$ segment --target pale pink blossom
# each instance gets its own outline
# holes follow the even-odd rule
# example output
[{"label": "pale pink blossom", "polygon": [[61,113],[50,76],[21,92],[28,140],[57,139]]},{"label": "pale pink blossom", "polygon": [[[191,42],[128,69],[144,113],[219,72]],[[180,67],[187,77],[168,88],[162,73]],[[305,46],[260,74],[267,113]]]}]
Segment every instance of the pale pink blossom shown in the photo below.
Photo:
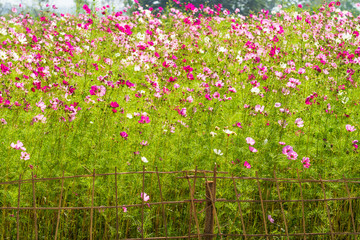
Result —
[{"label": "pale pink blossom", "polygon": [[30,159],[30,155],[26,152],[21,152],[21,156],[20,159],[25,160],[29,160]]},{"label": "pale pink blossom", "polygon": [[255,143],[255,140],[250,137],[247,137],[246,140],[247,144],[252,145],[256,144]]},{"label": "pale pink blossom", "polygon": [[346,124],[346,130],[350,132],[352,132],[356,130],[355,127],[348,124],[347,126]]},{"label": "pale pink blossom", "polygon": [[23,143],[19,141],[17,141],[17,144],[11,143],[11,147],[18,150],[20,149],[24,151],[27,149],[24,147],[23,148]]}]

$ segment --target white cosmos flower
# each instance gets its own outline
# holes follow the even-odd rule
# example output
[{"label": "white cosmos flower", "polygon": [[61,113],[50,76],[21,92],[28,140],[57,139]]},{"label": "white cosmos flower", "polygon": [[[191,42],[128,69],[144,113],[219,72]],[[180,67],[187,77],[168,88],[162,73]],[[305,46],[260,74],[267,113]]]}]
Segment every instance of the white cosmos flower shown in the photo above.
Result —
[{"label": "white cosmos flower", "polygon": [[148,163],[148,161],[145,157],[141,157],[141,159],[144,163]]},{"label": "white cosmos flower", "polygon": [[226,132],[225,133],[230,135],[231,134],[238,135],[236,133],[230,130],[227,129],[222,131]]},{"label": "white cosmos flower", "polygon": [[25,36],[20,36],[19,35],[18,40],[21,44],[27,44],[27,40],[26,40]]},{"label": "white cosmos flower", "polygon": [[214,137],[214,136],[218,134],[214,132],[210,132],[210,135]]},{"label": "white cosmos flower", "polygon": [[132,113],[131,115],[130,113],[126,115],[127,118],[132,119],[133,118]]},{"label": "white cosmos flower", "polygon": [[251,89],[251,92],[257,94],[260,92],[260,89],[256,87],[255,87]]},{"label": "white cosmos flower", "polygon": [[220,156],[224,154],[220,151],[222,150],[214,149],[215,154],[220,155]]}]

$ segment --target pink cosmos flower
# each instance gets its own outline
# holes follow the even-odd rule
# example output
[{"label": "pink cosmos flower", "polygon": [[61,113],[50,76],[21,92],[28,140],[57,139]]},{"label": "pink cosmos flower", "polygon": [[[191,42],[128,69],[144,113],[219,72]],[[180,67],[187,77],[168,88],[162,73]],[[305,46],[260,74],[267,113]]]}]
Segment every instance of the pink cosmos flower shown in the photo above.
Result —
[{"label": "pink cosmos flower", "polygon": [[291,150],[293,151],[289,151],[287,154],[288,159],[291,160],[296,160],[298,156],[298,155],[295,151]]},{"label": "pink cosmos flower", "polygon": [[258,150],[251,146],[249,146],[249,150],[252,152],[257,152]]},{"label": "pink cosmos flower", "polygon": [[180,110],[179,113],[181,115],[185,117],[187,116],[186,113],[186,108],[184,108]]},{"label": "pink cosmos flower", "polygon": [[307,157],[303,157],[302,161],[300,161],[304,164],[303,167],[305,168],[309,168],[311,164],[310,163],[310,159]]},{"label": "pink cosmos flower", "polygon": [[25,160],[29,160],[30,159],[30,155],[29,154],[25,152],[21,152],[21,156],[20,159]]},{"label": "pink cosmos flower", "polygon": [[145,193],[141,193],[141,197],[145,202],[149,200],[151,198]]},{"label": "pink cosmos flower", "polygon": [[245,160],[244,165],[245,167],[249,169],[251,168],[251,165],[246,161]]},{"label": "pink cosmos flower", "polygon": [[220,97],[220,94],[217,92],[216,91],[213,95],[213,97],[217,99],[218,98]]},{"label": "pink cosmos flower", "polygon": [[247,144],[252,145],[256,144],[255,143],[255,140],[250,137],[247,137],[246,140]]},{"label": "pink cosmos flower", "polygon": [[290,145],[285,146],[282,150],[282,153],[286,155],[290,152],[294,150],[293,149]]},{"label": "pink cosmos flower", "polygon": [[194,102],[193,101],[193,100],[192,96],[189,96],[186,100],[190,103]]},{"label": "pink cosmos flower", "polygon": [[140,144],[144,146],[147,146],[148,144],[148,142],[143,140]]},{"label": "pink cosmos flower", "polygon": [[299,128],[300,128],[304,126],[304,123],[302,119],[301,118],[297,118],[295,121],[295,125],[296,123]]},{"label": "pink cosmos flower", "polygon": [[280,145],[285,145],[285,142],[279,142]]},{"label": "pink cosmos flower", "polygon": [[123,212],[127,212],[127,208],[125,207],[121,207],[123,208]]},{"label": "pink cosmos flower", "polygon": [[7,123],[7,121],[3,118],[1,118],[0,121],[3,125],[6,125]]},{"label": "pink cosmos flower", "polygon": [[264,106],[258,105],[256,105],[255,108],[255,112],[260,112],[261,114],[264,110]]},{"label": "pink cosmos flower", "polygon": [[274,220],[271,215],[268,215],[268,220],[272,223],[274,223]]},{"label": "pink cosmos flower", "polygon": [[281,106],[281,103],[275,103],[275,107],[277,107],[277,108]]},{"label": "pink cosmos flower", "polygon": [[355,127],[348,124],[347,126],[346,124],[346,130],[350,132],[352,132],[356,130]]},{"label": "pink cosmos flower", "polygon": [[18,144],[11,143],[11,147],[18,150],[20,149],[24,151],[27,149],[23,147],[23,143],[18,140],[17,143]]}]

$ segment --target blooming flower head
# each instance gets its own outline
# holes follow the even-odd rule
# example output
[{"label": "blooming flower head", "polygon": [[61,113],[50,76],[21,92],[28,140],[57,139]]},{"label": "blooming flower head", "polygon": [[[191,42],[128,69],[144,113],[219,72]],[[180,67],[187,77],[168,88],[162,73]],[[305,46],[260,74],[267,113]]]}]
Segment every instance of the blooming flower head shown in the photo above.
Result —
[{"label": "blooming flower head", "polygon": [[148,195],[145,193],[141,193],[141,197],[145,202],[149,200],[150,199],[149,195]]},{"label": "blooming flower head", "polygon": [[111,102],[110,105],[112,108],[116,108],[120,106],[119,105],[117,102]]},{"label": "blooming flower head", "polygon": [[252,145],[256,144],[255,143],[255,140],[250,137],[247,137],[246,140],[247,144]]},{"label": "blooming flower head", "polygon": [[348,124],[347,126],[346,124],[346,130],[350,132],[352,132],[356,130],[355,127]]},{"label": "blooming flower head", "polygon": [[21,152],[21,156],[20,159],[25,160],[29,160],[30,159],[30,155],[26,152]]},{"label": "blooming flower head", "polygon": [[283,146],[282,153],[286,155],[290,152],[294,150],[293,149],[292,146],[288,145],[284,147]]},{"label": "blooming flower head", "polygon": [[258,150],[251,146],[249,146],[249,150],[252,152],[254,152],[254,153],[258,151]]},{"label": "blooming flower head", "polygon": [[220,156],[224,154],[222,153],[221,150],[214,149],[215,154],[220,155]]},{"label": "blooming flower head", "polygon": [[141,116],[141,120],[137,121],[140,123],[149,123],[150,121],[149,117],[148,116],[144,117],[146,116]]},{"label": "blooming flower head", "polygon": [[140,143],[140,144],[144,146],[147,146],[148,144],[148,142],[144,140]]},{"label": "blooming flower head", "polygon": [[106,92],[106,88],[105,87],[101,85],[102,86],[92,86],[89,92],[90,92],[91,95],[95,95],[100,97],[104,96]]},{"label": "blooming flower head", "polygon": [[19,141],[17,141],[17,144],[11,143],[11,147],[18,150],[20,149],[24,151],[27,149],[24,147],[23,148],[23,143]]},{"label": "blooming flower head", "polygon": [[304,126],[304,123],[302,119],[301,118],[297,118],[295,121],[295,125],[296,123],[299,128],[300,128]]},{"label": "blooming flower head", "polygon": [[120,135],[122,137],[126,139],[128,136],[129,135],[125,132],[121,132]]},{"label": "blooming flower head", "polygon": [[310,163],[310,159],[307,157],[303,157],[302,161],[300,161],[304,164],[303,167],[305,168],[309,168],[311,164]]},{"label": "blooming flower head", "polygon": [[274,220],[271,215],[268,215],[268,220],[272,223],[274,223]]},{"label": "blooming flower head", "polygon": [[249,169],[251,168],[251,165],[246,161],[245,160],[244,165],[245,167]]},{"label": "blooming flower head", "polygon": [[287,154],[288,159],[291,160],[296,160],[298,156],[298,155],[295,151],[291,150],[293,151],[289,151]]},{"label": "blooming flower head", "polygon": [[141,159],[144,163],[148,163],[148,161],[145,157],[141,157]]}]

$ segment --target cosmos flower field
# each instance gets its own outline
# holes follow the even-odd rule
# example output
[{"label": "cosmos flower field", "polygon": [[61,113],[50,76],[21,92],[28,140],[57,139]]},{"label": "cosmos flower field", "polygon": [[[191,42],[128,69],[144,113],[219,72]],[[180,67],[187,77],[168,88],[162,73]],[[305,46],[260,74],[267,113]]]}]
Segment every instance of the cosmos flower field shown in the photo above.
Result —
[{"label": "cosmos flower field", "polygon": [[[358,177],[360,172],[358,149],[359,131],[360,93],[358,86],[360,57],[360,17],[339,10],[340,3],[331,2],[319,7],[315,12],[308,12],[299,6],[272,14],[267,10],[246,17],[224,10],[219,4],[213,8],[185,4],[180,11],[172,8],[165,14],[163,9],[143,9],[140,5],[132,15],[124,12],[111,12],[108,6],[93,10],[85,5],[80,16],[47,13],[36,19],[22,12],[21,7],[14,7],[12,15],[0,18],[0,132],[1,182],[31,178],[32,171],[36,178],[61,176],[63,171],[68,175],[91,174],[94,168],[98,174],[112,172],[116,166],[119,172],[141,171],[144,165],[147,170],[172,171],[199,169],[212,170],[216,164],[218,170],[246,176],[254,176],[257,170],[261,176],[272,176],[274,168],[280,177],[295,177],[298,168],[304,178],[317,178],[320,174],[324,178]],[[133,179],[124,188],[128,193],[123,199],[141,203],[141,179]],[[2,204],[15,206],[17,198],[17,185],[0,192]],[[68,198],[80,205],[89,201],[79,193],[86,192],[91,182],[78,182],[79,188]],[[128,222],[129,232],[136,232],[137,223],[131,222],[129,215],[123,219]],[[156,193],[146,192],[151,201]],[[38,192],[49,190],[44,186],[39,186]],[[105,187],[99,194],[109,195]],[[127,210],[126,214],[140,214]],[[152,226],[149,218],[148,229]]]}]

